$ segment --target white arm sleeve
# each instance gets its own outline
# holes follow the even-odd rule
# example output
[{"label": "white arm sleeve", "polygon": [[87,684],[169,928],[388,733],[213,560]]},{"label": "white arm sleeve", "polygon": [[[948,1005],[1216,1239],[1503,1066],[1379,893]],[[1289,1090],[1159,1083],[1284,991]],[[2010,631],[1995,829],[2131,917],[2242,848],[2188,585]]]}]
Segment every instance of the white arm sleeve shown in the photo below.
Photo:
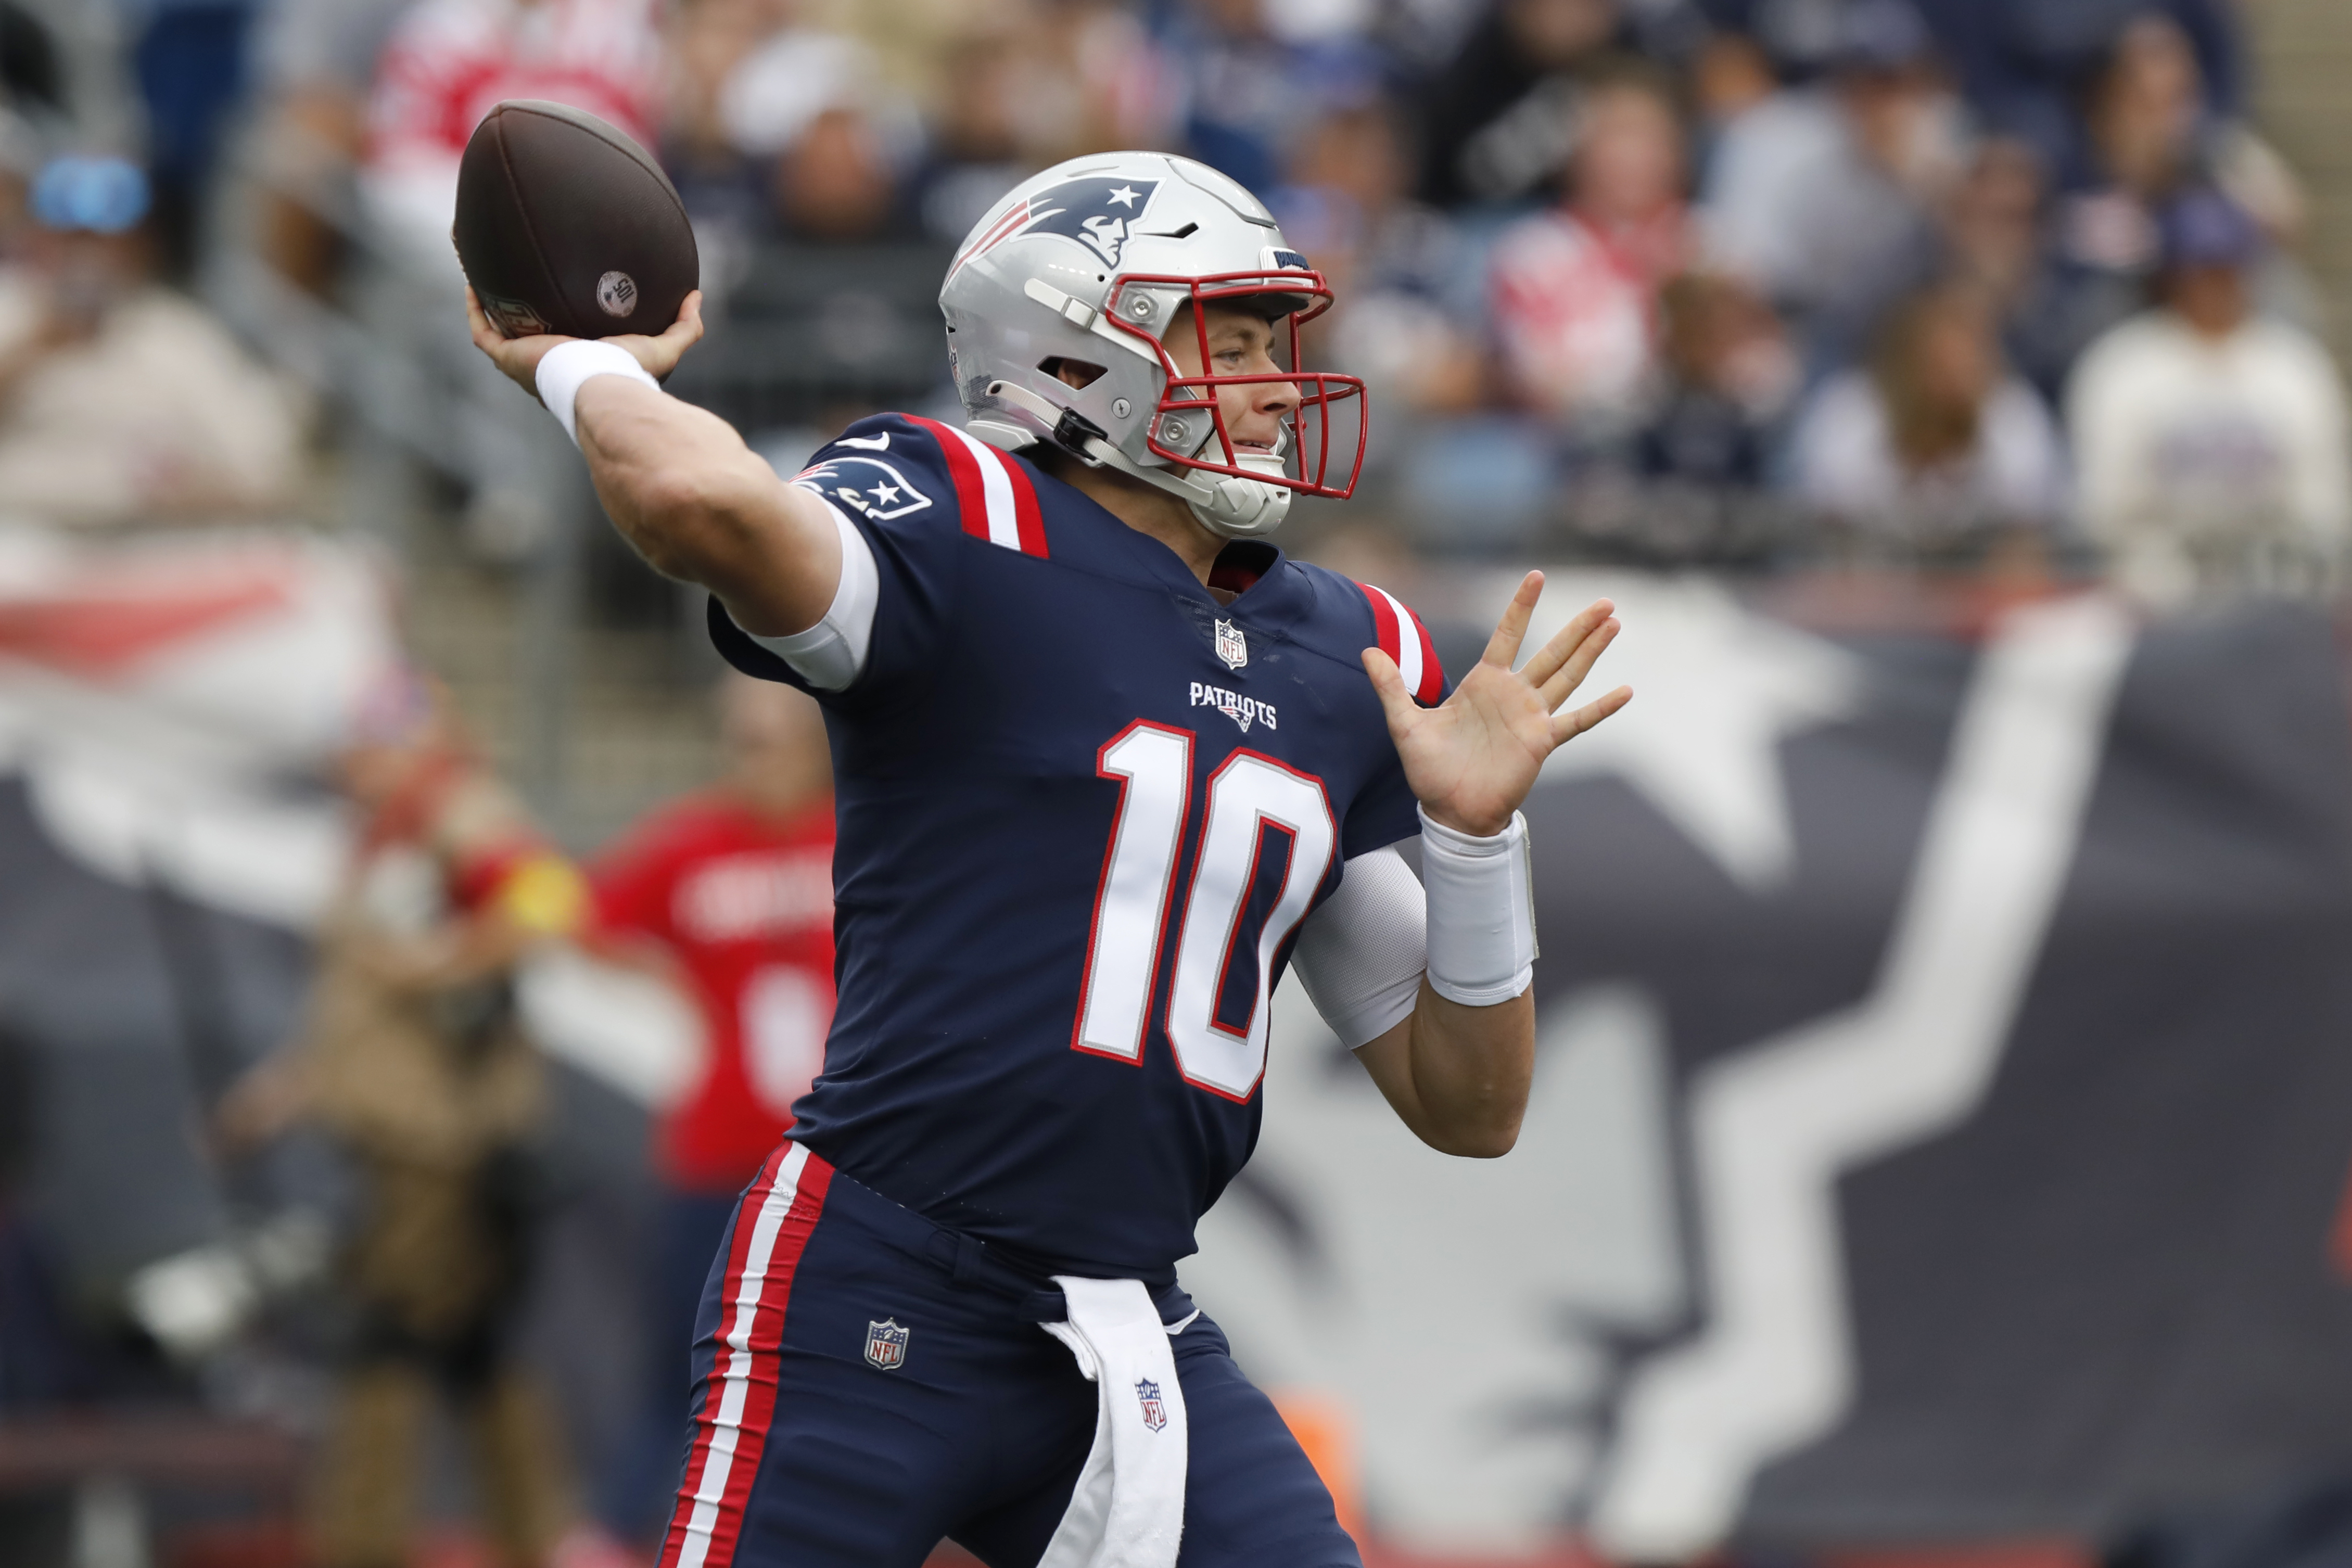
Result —
[{"label": "white arm sleeve", "polygon": [[1426,907],[1423,886],[1396,848],[1391,845],[1348,860],[1339,889],[1305,922],[1294,949],[1291,964],[1324,1020],[1349,1049],[1355,1050],[1383,1034],[1412,1013],[1425,965]]},{"label": "white arm sleeve", "polygon": [[753,636],[753,640],[782,658],[815,688],[825,691],[844,691],[858,678],[867,656],[877,601],[878,574],[871,548],[860,531],[829,500],[824,503],[841,538],[841,579],[827,613],[814,626],[789,636]]}]

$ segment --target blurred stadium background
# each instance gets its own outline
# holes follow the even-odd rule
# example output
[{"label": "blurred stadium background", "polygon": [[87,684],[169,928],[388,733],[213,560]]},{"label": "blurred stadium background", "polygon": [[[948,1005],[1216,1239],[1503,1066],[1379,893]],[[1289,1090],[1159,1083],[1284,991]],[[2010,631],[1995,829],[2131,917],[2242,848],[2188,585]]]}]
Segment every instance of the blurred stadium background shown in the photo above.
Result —
[{"label": "blurred stadium background", "polygon": [[[601,943],[571,864],[605,884],[627,825],[730,767],[698,602],[635,563],[604,522],[562,433],[467,347],[446,229],[459,148],[501,97],[576,102],[658,147],[697,222],[713,329],[671,389],[726,414],[782,470],[874,408],[952,411],[933,297],[951,246],[1014,180],[1068,154],[1127,145],[1187,152],[1252,184],[1341,293],[1316,351],[1373,385],[1372,455],[1356,500],[1299,508],[1286,544],[1412,601],[1465,659],[1522,564],[1552,568],[1551,612],[1610,591],[1629,629],[1601,671],[1641,701],[1554,761],[1528,808],[1543,867],[1542,1067],[1520,1149],[1494,1166],[1448,1162],[1412,1144],[1295,993],[1283,998],[1259,1158],[1208,1219],[1186,1279],[1315,1453],[1374,1566],[1715,1563],[1832,1568],[2315,1568],[2352,1551],[2352,718],[2343,626],[2352,507],[2340,363],[2352,340],[2352,7],[2325,0],[0,0],[0,1568],[437,1568],[643,1561],[671,1435],[644,1425],[677,1150],[656,1139],[704,1071],[694,1009]],[[333,1011],[352,867],[396,838],[498,889],[544,939],[492,958],[420,1029],[473,1052],[455,1092],[351,1034],[339,1091],[289,1091],[284,1051]],[[383,1384],[392,1301],[476,1325]],[[397,822],[378,774],[404,745],[463,789]],[[825,1005],[796,991],[765,1013],[804,1083]]]}]

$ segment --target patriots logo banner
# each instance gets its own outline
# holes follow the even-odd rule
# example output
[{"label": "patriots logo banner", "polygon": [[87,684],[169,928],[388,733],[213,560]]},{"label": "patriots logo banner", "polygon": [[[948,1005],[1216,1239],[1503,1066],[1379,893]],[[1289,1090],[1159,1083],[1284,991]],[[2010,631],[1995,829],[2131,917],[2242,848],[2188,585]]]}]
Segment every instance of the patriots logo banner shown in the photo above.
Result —
[{"label": "patriots logo banner", "polygon": [[[1252,1164],[1204,1222],[1185,1280],[1251,1354],[1253,1374],[1354,1409],[1366,1502],[1402,1545],[1473,1556],[1552,1552],[1580,1536],[1613,1561],[1691,1561],[1720,1547],[1823,1551],[1962,1540],[2095,1541],[2169,1503],[2259,1495],[2352,1469],[2352,735],[2344,651],[2324,611],[2269,602],[2153,625],[2095,596],[2021,607],[1978,633],[1820,631],[1763,612],[1715,584],[1559,573],[1530,637],[1606,592],[1630,629],[1591,679],[1641,694],[1625,713],[1554,753],[1528,801],[1542,946],[1534,1099],[1508,1160],[1448,1161],[1418,1149],[1296,988],[1276,1001],[1263,1136]],[[1504,602],[1501,580],[1465,587],[1465,606]]]},{"label": "patriots logo banner", "polygon": [[1061,235],[1079,245],[1099,264],[1114,268],[1120,265],[1125,245],[1150,204],[1160,181],[1087,177],[1066,182],[1014,204],[955,261],[956,267],[986,254],[1005,240],[1020,235],[1041,234]]}]

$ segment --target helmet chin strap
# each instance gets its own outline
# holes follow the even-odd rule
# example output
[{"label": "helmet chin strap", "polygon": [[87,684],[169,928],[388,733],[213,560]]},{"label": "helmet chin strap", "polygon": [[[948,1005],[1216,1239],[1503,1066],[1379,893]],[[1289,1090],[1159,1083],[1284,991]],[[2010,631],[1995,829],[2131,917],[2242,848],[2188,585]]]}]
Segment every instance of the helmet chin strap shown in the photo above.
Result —
[{"label": "helmet chin strap", "polygon": [[[1286,518],[1294,494],[1289,486],[1259,480],[1189,469],[1179,470],[1135,464],[1106,439],[1090,439],[1085,456],[1183,499],[1194,518],[1213,533],[1226,539],[1258,538],[1273,532]],[[1282,458],[1276,453],[1239,455],[1238,465],[1278,476],[1282,473]]]}]

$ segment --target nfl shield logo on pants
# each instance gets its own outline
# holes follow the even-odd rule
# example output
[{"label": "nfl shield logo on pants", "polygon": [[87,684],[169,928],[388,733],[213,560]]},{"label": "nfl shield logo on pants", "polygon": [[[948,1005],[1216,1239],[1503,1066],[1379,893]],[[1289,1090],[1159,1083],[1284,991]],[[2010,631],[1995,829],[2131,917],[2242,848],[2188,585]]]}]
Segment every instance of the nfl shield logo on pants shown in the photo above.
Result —
[{"label": "nfl shield logo on pants", "polygon": [[1141,1408],[1143,1421],[1147,1427],[1155,1432],[1163,1429],[1167,1423],[1166,1412],[1160,1387],[1154,1381],[1139,1378],[1135,1385]]},{"label": "nfl shield logo on pants", "polygon": [[865,1357],[870,1364],[880,1370],[895,1370],[903,1364],[912,1330],[897,1324],[894,1319],[869,1322],[865,1349]]},{"label": "nfl shield logo on pants", "polygon": [[1241,629],[1229,621],[1218,620],[1214,622],[1214,643],[1216,654],[1232,669],[1237,669],[1246,664],[1248,657],[1244,637]]}]

